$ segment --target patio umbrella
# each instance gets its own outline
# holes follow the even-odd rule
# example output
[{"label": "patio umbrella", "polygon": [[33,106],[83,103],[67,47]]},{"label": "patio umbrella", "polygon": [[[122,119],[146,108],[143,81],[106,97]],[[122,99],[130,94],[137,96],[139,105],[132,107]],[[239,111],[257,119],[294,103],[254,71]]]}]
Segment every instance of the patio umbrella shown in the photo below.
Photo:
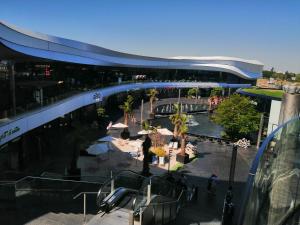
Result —
[{"label": "patio umbrella", "polygon": [[103,137],[97,140],[97,141],[102,142],[113,142],[111,141],[115,140],[115,138],[109,135],[104,137]]},{"label": "patio umbrella", "polygon": [[128,128],[128,126],[122,123],[118,123],[111,126],[113,128],[119,129]]},{"label": "patio umbrella", "polygon": [[150,134],[153,132],[150,130],[142,130],[137,133],[140,135]]},{"label": "patio umbrella", "polygon": [[166,128],[158,128],[157,131],[158,132],[162,135],[167,136],[173,136],[173,132],[172,132]]},{"label": "patio umbrella", "polygon": [[143,141],[138,139],[139,140],[130,141],[129,145],[130,145],[137,148],[141,148],[142,146]]},{"label": "patio umbrella", "polygon": [[109,151],[109,147],[107,143],[99,143],[101,144],[96,144],[89,146],[90,147],[86,150],[89,154],[96,155],[107,153]]}]

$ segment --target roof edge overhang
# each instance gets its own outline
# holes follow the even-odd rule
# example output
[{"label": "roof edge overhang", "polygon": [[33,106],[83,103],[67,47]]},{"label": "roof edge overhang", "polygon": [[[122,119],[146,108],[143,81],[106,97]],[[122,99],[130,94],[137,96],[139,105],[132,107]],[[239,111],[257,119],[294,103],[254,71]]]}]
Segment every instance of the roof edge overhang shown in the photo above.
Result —
[{"label": "roof edge overhang", "polygon": [[263,64],[255,60],[246,60],[238,58],[226,57],[219,56],[213,57],[176,57],[170,58],[150,57],[130,54],[119,52],[80,42],[54,36],[26,31],[14,27],[0,21],[0,43],[13,51],[34,57],[58,61],[92,65],[105,66],[135,67],[144,68],[175,69],[182,69],[216,71],[231,73],[245,79],[256,79],[262,76]]}]

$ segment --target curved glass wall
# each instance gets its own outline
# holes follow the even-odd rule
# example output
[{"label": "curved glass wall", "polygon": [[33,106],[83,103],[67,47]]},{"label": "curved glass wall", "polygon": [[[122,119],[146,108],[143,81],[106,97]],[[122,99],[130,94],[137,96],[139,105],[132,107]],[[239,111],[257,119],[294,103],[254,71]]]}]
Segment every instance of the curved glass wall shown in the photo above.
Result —
[{"label": "curved glass wall", "polygon": [[264,143],[259,151],[251,169],[248,181],[248,193],[249,193],[245,209],[244,218],[242,224],[247,225],[265,225],[288,224],[299,224],[300,194],[300,117],[288,122],[280,127],[270,135]]}]

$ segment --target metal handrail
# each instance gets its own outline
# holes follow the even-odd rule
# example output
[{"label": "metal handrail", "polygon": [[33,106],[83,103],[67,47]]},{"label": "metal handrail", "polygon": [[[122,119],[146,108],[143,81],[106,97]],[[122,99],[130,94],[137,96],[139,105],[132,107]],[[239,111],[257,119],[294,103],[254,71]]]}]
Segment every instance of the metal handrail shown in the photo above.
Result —
[{"label": "metal handrail", "polygon": [[59,181],[66,182],[81,183],[97,184],[101,184],[103,183],[95,182],[84,181],[70,180],[61,179],[53,178],[39,177],[31,176],[27,176],[25,177],[20,179],[15,182],[16,185],[18,183],[29,178],[43,180]]},{"label": "metal handrail", "polygon": [[81,196],[81,195],[88,194],[96,194],[99,192],[82,192],[78,193],[75,197],[74,195],[73,199],[74,200]]},{"label": "metal handrail", "polygon": [[[140,224],[143,225],[143,215],[147,208],[152,207],[153,211],[152,214],[153,212],[152,218],[153,218],[155,222],[158,217],[157,218],[156,210],[158,210],[160,205],[162,207],[161,210],[161,224],[167,224],[163,222],[171,223],[170,222],[171,220],[176,218],[176,213],[177,215],[179,208],[180,210],[180,202],[183,196],[183,194],[185,191],[186,190],[182,190],[179,196],[176,200],[157,203],[151,203],[147,205],[140,206],[139,209],[140,220]],[[165,221],[165,213],[166,209],[168,209],[169,215],[168,213],[167,221]],[[175,210],[174,215],[172,212],[172,207],[173,209],[172,203],[176,207]],[[175,218],[172,216],[175,215]],[[166,208],[167,207],[168,207],[170,208]]]},{"label": "metal handrail", "polygon": [[82,192],[78,193],[75,197],[74,195],[73,200],[77,199],[78,197],[82,195],[84,196],[83,207],[83,212],[84,216],[83,220],[83,224],[87,224],[85,223],[86,221],[86,195],[88,194],[92,195],[90,194],[97,194],[97,192]]},{"label": "metal handrail", "polygon": [[171,204],[179,202],[182,196],[182,195],[185,191],[186,190],[182,190],[179,196],[176,200],[163,202],[157,203],[151,203],[147,205],[143,205],[139,207],[141,208],[145,208],[149,206],[155,206],[160,205]]},{"label": "metal handrail", "polygon": [[104,190],[102,190],[104,186],[106,186],[108,184],[117,177],[121,175],[122,173],[129,172],[143,178],[147,178],[146,177],[134,171],[130,170],[121,170],[123,171],[119,171],[118,174],[114,175],[113,175],[104,182],[101,186],[98,192],[97,193],[97,199],[102,193],[106,194],[107,193],[102,191]]},{"label": "metal handrail", "polygon": [[102,183],[102,187],[103,186],[109,183],[109,182],[117,177],[123,173],[128,172],[132,173],[138,176],[144,178],[148,178],[132,170],[120,170],[122,171],[118,171],[117,174],[116,174],[112,176]]}]

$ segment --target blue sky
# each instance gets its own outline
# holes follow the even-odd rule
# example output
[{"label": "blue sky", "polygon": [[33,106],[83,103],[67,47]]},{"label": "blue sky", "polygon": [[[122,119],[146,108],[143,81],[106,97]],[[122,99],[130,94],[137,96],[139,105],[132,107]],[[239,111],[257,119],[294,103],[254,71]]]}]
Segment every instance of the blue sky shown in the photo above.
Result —
[{"label": "blue sky", "polygon": [[274,66],[275,70],[296,72],[300,73],[300,0],[253,0],[249,1],[243,0],[155,0],[85,0],[53,0],[49,1],[33,0],[0,0],[1,5],[0,12],[0,19],[22,28],[90,43],[115,50],[131,53],[154,56],[211,56],[215,55],[230,56],[259,60],[265,64],[266,68]]}]

